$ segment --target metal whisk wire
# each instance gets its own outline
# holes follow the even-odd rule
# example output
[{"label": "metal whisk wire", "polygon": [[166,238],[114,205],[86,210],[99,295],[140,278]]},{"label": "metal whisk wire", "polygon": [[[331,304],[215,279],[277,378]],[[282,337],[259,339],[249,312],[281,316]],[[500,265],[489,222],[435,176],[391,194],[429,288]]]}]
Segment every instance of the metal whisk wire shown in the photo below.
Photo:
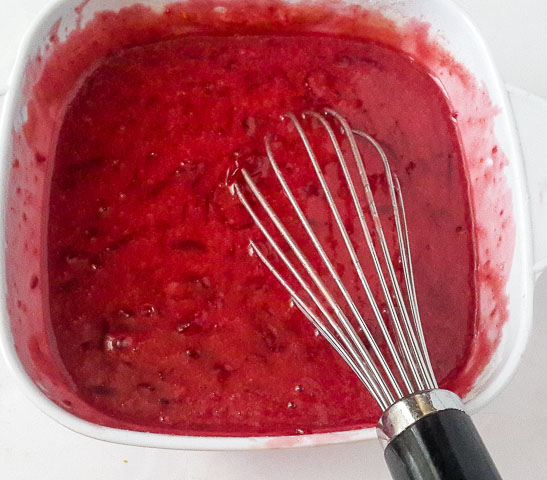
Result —
[{"label": "metal whisk wire", "polygon": [[[274,157],[269,138],[265,137],[265,147],[270,166],[304,229],[362,333],[372,353],[368,350],[352,322],[253,180],[246,168],[241,169],[241,176],[254,198],[265,212],[310,279],[305,278],[270,233],[238,183],[233,184],[234,191],[269,244],[317,309],[312,308],[283,276],[254,241],[249,242],[252,250],[288,292],[299,309],[349,365],[383,410],[405,396],[415,392],[438,388],[429,357],[420,320],[413,275],[408,232],[402,193],[398,179],[391,171],[387,157],[376,140],[364,132],[352,129],[342,115],[330,109],[325,109],[322,115],[315,112],[305,112],[301,118],[314,118],[326,132],[333,146],[355,209],[364,239],[372,259],[395,335],[394,341],[370,285],[308,137],[299,119],[292,112],[284,116],[291,121],[301,139],[348,253],[370,305],[398,374],[392,370],[362,315],[296,199]],[[403,270],[404,284],[408,305],[398,281],[357,140],[370,142],[380,157],[385,171],[394,218],[398,248]],[[344,153],[329,120],[337,123],[349,143],[352,159],[356,167],[382,254],[381,258],[377,253],[361,202]],[[321,294],[316,293],[309,280]]]}]

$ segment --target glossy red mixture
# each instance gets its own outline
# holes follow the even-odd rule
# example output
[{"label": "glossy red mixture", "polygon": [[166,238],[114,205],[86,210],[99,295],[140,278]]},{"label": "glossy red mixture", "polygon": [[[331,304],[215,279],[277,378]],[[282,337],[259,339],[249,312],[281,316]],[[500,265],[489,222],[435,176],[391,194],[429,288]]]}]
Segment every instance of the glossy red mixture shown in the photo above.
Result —
[{"label": "glossy red mixture", "polygon": [[[474,259],[467,188],[454,120],[448,103],[436,81],[408,57],[373,43],[318,36],[284,37],[193,37],[128,49],[109,57],[88,77],[70,105],[60,131],[52,181],[48,235],[48,259],[51,318],[61,358],[81,395],[99,410],[153,430],[168,428],[174,432],[230,435],[303,433],[338,430],[377,423],[379,410],[363,386],[289,300],[288,295],[248,248],[249,238],[260,238],[251,221],[225,184],[236,164],[247,164],[284,219],[294,218],[265,163],[263,138],[266,133],[279,134],[274,146],[290,181],[368,319],[368,305],[335,234],[298,139],[279,115],[330,106],[346,116],[352,125],[371,133],[384,147],[401,182],[406,205],[422,320],[437,378],[448,386],[464,365],[475,330]],[[339,186],[342,179],[330,151],[314,136],[329,182]],[[370,160],[371,181],[385,211],[385,187],[377,160]],[[355,220],[348,207],[341,210],[352,233]]]}]

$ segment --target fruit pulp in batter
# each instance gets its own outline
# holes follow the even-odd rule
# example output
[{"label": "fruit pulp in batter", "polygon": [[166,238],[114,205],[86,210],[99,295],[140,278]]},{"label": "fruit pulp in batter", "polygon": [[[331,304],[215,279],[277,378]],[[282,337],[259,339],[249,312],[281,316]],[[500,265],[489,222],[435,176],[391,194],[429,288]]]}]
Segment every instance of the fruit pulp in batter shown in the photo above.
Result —
[{"label": "fruit pulp in batter", "polygon": [[[81,396],[98,410],[152,431],[232,435],[296,434],[347,429],[375,424],[381,411],[351,371],[294,306],[284,290],[248,248],[249,238],[259,236],[251,220],[227,187],[227,179],[235,164],[248,162],[253,175],[272,196],[279,189],[266,165],[263,135],[277,135],[285,152],[300,152],[300,141],[279,118],[281,114],[331,106],[357,127],[371,134],[382,144],[403,187],[421,316],[436,375],[442,385],[457,388],[457,373],[464,367],[476,322],[474,258],[467,182],[454,117],[440,86],[425,69],[404,54],[372,42],[317,35],[287,36],[191,36],[122,50],[104,59],[83,83],[68,108],[60,130],[51,187],[48,233],[48,265],[51,320],[61,360]],[[356,294],[359,307],[368,312],[366,297],[357,290],[357,276],[343,263],[347,261],[327,219],[305,155],[280,155],[280,163],[290,171],[291,188],[296,191]],[[324,168],[330,183],[342,182],[333,160],[326,154]],[[381,196],[384,183],[380,168],[371,173],[372,188]],[[292,218],[289,205],[275,204],[281,217]],[[354,221],[349,208],[343,212],[350,224]]]}]

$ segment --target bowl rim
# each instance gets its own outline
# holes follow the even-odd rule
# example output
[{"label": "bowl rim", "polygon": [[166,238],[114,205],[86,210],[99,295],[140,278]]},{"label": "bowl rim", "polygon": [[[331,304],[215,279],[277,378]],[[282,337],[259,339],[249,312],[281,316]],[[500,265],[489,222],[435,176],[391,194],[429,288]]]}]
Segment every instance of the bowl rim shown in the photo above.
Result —
[{"label": "bowl rim", "polygon": [[[18,356],[12,335],[6,301],[7,287],[5,265],[5,224],[7,197],[7,188],[9,180],[10,127],[16,111],[17,89],[23,84],[28,58],[39,40],[39,33],[50,17],[54,16],[74,0],[55,0],[44,7],[28,28],[19,47],[14,67],[11,74],[0,125],[0,158],[5,159],[0,164],[0,208],[3,220],[0,231],[4,246],[0,251],[1,272],[0,291],[3,297],[0,309],[0,350],[8,368],[26,397],[47,415],[68,429],[93,438],[109,442],[129,445],[171,449],[198,450],[247,450],[271,448],[288,448],[353,442],[376,438],[375,427],[368,427],[352,430],[289,436],[200,436],[165,434],[103,426],[83,419],[63,409],[47,397],[28,375]],[[500,107],[509,123],[509,128],[516,143],[517,150],[510,160],[516,170],[515,186],[512,190],[514,212],[522,216],[521,221],[516,223],[522,234],[523,254],[519,260],[524,266],[523,290],[525,294],[521,300],[521,315],[523,319],[515,345],[495,380],[466,404],[467,409],[472,413],[491,401],[505,386],[514,374],[530,335],[532,320],[532,310],[534,277],[531,258],[532,242],[530,213],[519,139],[513,114],[506,90],[495,67],[491,54],[480,33],[462,9],[451,0],[436,0],[442,7],[455,16],[464,24],[474,39],[479,50],[492,69],[495,82],[503,89],[504,93]]]}]

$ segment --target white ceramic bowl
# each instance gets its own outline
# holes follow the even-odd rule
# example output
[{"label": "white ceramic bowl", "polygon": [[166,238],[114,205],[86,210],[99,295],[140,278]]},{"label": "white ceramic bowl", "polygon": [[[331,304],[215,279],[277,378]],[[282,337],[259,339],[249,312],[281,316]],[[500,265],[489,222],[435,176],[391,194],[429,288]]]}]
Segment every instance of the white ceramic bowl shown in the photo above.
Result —
[{"label": "white ceramic bowl", "polygon": [[[3,236],[7,245],[2,262],[8,266],[2,289],[3,297],[25,299],[21,304],[9,303],[2,310],[0,338],[4,357],[24,392],[45,413],[70,429],[92,437],[119,443],[155,447],[186,449],[246,449],[313,445],[361,440],[375,437],[375,429],[367,428],[350,431],[286,437],[235,437],[181,436],[133,431],[122,428],[105,427],[82,419],[69,411],[75,409],[69,402],[61,403],[55,393],[63,381],[63,372],[35,371],[34,363],[37,357],[49,358],[47,350],[54,342],[44,334],[47,320],[47,278],[44,272],[45,262],[42,250],[45,221],[43,211],[48,185],[48,174],[38,175],[19,198],[15,197],[15,186],[9,183],[16,142],[21,149],[22,127],[27,120],[29,95],[36,76],[36,55],[47,55],[47,47],[53,26],[62,38],[81,23],[85,24],[96,12],[106,9],[115,10],[137,3],[162,8],[167,2],[163,0],[144,0],[140,2],[128,0],[91,0],[78,9],[79,0],[56,0],[43,12],[29,30],[20,49],[11,80],[0,131],[0,163],[3,193],[1,207],[7,226]],[[495,133],[500,149],[509,161],[503,171],[505,193],[509,193],[512,203],[511,216],[515,226],[514,245],[510,235],[501,243],[506,254],[500,253],[500,267],[511,271],[506,286],[509,316],[503,326],[495,325],[485,335],[502,336],[494,353],[465,399],[470,412],[481,407],[499,392],[513,374],[525,346],[531,325],[534,276],[547,266],[547,249],[541,240],[547,229],[545,206],[537,204],[532,206],[537,236],[534,244],[530,219],[530,208],[518,139],[505,89],[497,74],[488,51],[477,31],[461,11],[450,0],[368,1],[351,0],[347,2],[381,10],[382,14],[400,23],[414,18],[431,24],[431,33],[488,93],[489,99],[500,111],[495,120]],[[471,180],[477,228],[489,229],[491,211],[501,205],[497,190],[483,191],[484,184]],[[427,65],[441,80],[454,106],[458,109],[462,93],[451,75],[440,65]],[[461,139],[466,156],[472,158],[475,138],[462,128]],[[13,220],[13,215],[23,204],[35,222],[22,223]],[[491,159],[486,159],[485,166],[467,166],[471,179],[483,175]],[[20,333],[24,322],[31,322],[38,336]],[[419,56],[417,44],[410,42],[402,47],[411,55]],[[483,312],[491,307],[487,302],[487,291],[479,299],[479,307]],[[487,260],[479,237],[478,248],[479,263]],[[529,175],[536,189],[542,176]],[[39,272],[40,288],[31,279],[35,272]],[[480,107],[476,113],[468,112],[471,120],[480,118]],[[466,98],[466,102],[479,100]]]}]

